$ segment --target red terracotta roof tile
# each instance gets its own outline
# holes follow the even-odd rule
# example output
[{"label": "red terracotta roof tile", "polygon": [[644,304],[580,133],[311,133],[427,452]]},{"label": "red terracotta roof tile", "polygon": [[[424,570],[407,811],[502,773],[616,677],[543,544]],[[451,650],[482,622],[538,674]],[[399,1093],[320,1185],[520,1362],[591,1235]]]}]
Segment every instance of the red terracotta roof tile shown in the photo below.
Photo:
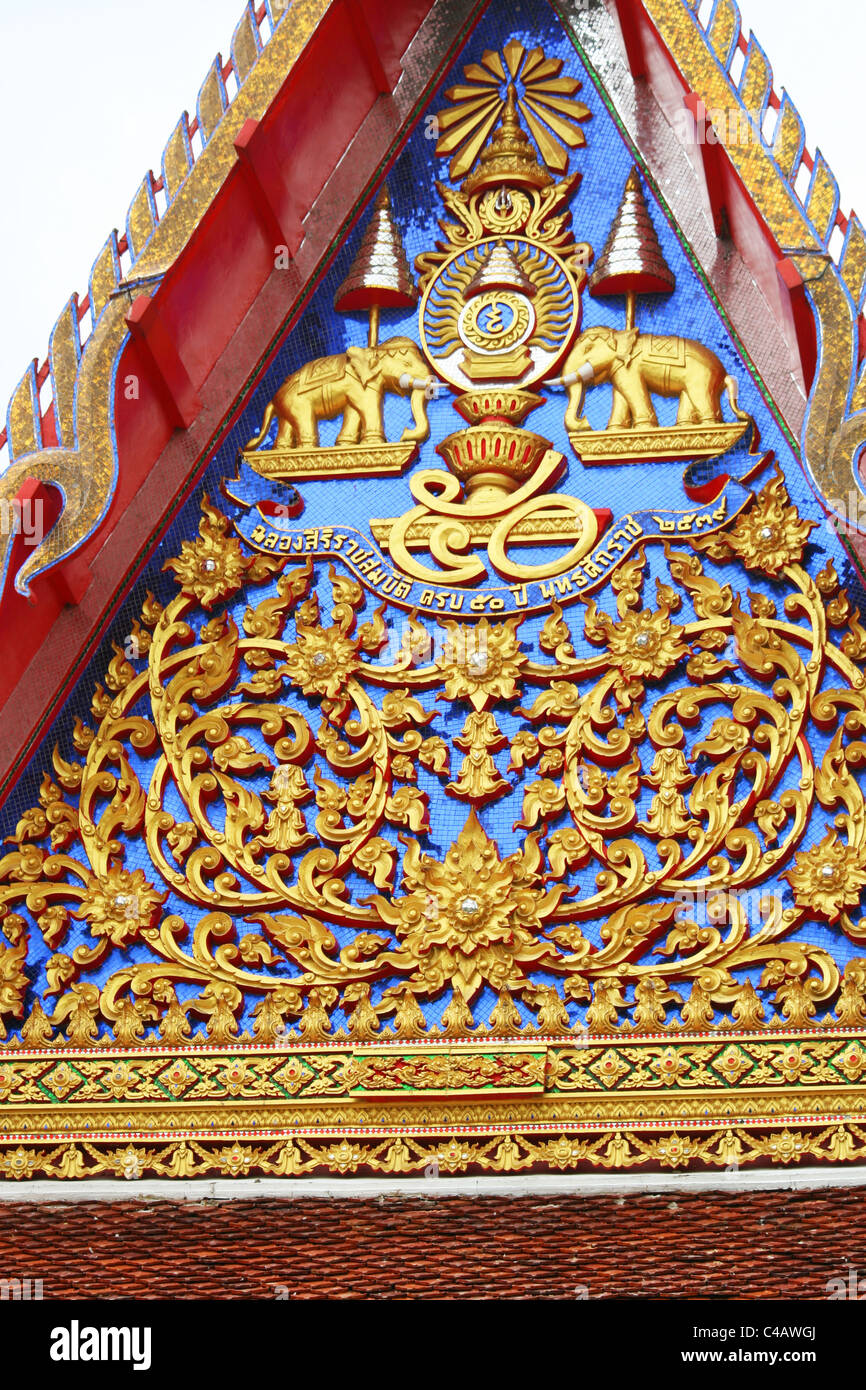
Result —
[{"label": "red terracotta roof tile", "polygon": [[472,1197],[298,1200],[10,1203],[0,1204],[0,1266],[6,1278],[43,1278],[45,1298],[269,1299],[284,1285],[292,1298],[427,1299],[575,1299],[584,1285],[590,1298],[825,1299],[828,1279],[843,1276],[847,1262],[866,1271],[866,1202],[860,1189],[768,1193],[716,1192],[670,1196],[586,1197]]}]

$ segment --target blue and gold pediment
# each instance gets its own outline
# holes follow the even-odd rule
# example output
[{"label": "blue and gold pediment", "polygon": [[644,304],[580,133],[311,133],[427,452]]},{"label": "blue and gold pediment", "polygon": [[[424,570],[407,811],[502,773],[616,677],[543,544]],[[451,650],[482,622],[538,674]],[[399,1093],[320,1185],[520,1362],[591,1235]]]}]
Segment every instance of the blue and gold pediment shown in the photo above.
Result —
[{"label": "blue and gold pediment", "polygon": [[624,140],[592,72],[545,4],[524,5],[525,28],[494,3],[207,467],[3,810],[0,1129],[5,1171],[59,1176],[338,1171],[705,1164],[859,1158],[866,1013],[866,776],[863,592],[848,555],[816,506],[793,446],[636,152]]}]

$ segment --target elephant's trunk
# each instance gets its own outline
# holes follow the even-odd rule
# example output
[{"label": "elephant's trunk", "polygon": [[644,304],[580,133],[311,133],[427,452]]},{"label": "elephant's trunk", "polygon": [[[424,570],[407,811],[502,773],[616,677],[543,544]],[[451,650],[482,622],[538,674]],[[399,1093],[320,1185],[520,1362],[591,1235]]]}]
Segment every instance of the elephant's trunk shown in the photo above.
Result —
[{"label": "elephant's trunk", "polygon": [[416,441],[420,443],[428,438],[430,431],[429,422],[427,416],[427,398],[428,382],[419,383],[413,379],[413,387],[410,400],[414,424],[414,428],[406,428],[401,437],[401,442]]},{"label": "elephant's trunk", "polygon": [[569,403],[564,422],[567,431],[579,431],[583,425],[581,415],[587,386],[592,384],[596,373],[591,363],[585,362],[575,371],[565,374],[561,379],[561,384],[569,390]]}]

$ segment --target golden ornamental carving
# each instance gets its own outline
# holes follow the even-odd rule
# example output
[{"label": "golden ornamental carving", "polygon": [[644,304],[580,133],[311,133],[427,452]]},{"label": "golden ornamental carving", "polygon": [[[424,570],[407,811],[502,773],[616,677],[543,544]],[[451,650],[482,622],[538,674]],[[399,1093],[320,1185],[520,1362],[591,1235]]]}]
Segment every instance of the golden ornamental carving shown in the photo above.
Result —
[{"label": "golden ornamental carving", "polygon": [[[373,1036],[386,1020],[411,1029],[418,1001],[452,991],[464,1031],[483,984],[500,996],[503,1018],[515,996],[542,1012],[549,1007],[529,976],[541,966],[563,981],[566,998],[589,1001],[591,1026],[664,1027],[672,1001],[695,1023],[721,1007],[746,1024],[754,1018],[752,985],[738,972],[758,968],[787,1018],[807,1023],[841,989],[840,971],[828,952],[797,933],[801,924],[817,917],[859,943],[866,935],[855,912],[866,877],[866,813],[858,777],[864,699],[862,674],[849,655],[857,621],[829,570],[819,589],[800,564],[808,534],[776,473],[735,523],[680,550],[664,541],[668,581],[657,580],[657,607],[641,606],[647,555],[641,548],[611,575],[616,617],[587,601],[583,632],[597,655],[576,658],[573,631],[557,607],[542,630],[538,656],[522,644],[520,618],[443,623],[443,642],[433,661],[378,660],[387,632],[361,586],[332,567],[330,622],[310,593],[314,567],[244,552],[221,514],[206,500],[199,535],[165,566],[176,574],[180,593],[163,608],[149,599],[140,615],[144,654],[137,670],[119,649],[93,699],[94,726],[75,729],[79,764],[59,757],[0,866],[5,938],[1,1008],[20,1017],[25,908],[34,915],[52,953],[47,970],[56,1004],[30,1015],[28,1038],[63,1027],[69,1040],[91,1044],[104,1022],[133,1039],[157,1022],[164,1038],[181,1040],[198,1017],[214,1041],[235,1036],[239,1007],[252,994],[264,1040],[288,1024],[309,1037],[327,1037],[335,1005],[351,1015],[357,1036]],[[464,827],[441,860],[422,848],[428,829],[427,794],[414,784],[416,759],[468,806]],[[473,809],[522,788],[523,850],[504,856],[481,828]],[[732,585],[719,583],[701,562],[701,553],[786,583],[785,610],[756,594],[747,612]],[[443,701],[469,706],[453,760],[438,714],[417,697],[438,690]],[[778,867],[792,888],[793,901],[742,895]],[[98,987],[89,978],[114,947],[138,952]],[[244,588],[249,598],[241,632],[218,604]],[[200,915],[195,930],[163,908],[170,890]],[[809,755],[809,721],[832,735],[817,766]],[[809,849],[802,842],[824,807],[835,821]],[[129,866],[124,846],[146,845],[150,870]],[[509,741],[496,714],[509,710],[524,722]],[[645,819],[636,810],[641,781],[654,792]],[[77,921],[90,933],[85,944],[63,949]],[[837,643],[827,614],[830,607],[848,629]],[[605,920],[600,944],[584,933],[586,922]],[[682,905],[690,899],[707,904],[703,924]],[[374,998],[369,989],[387,975],[398,981]],[[136,771],[142,756],[153,764],[148,783]],[[752,678],[749,689],[731,677],[737,666]],[[193,984],[199,992],[182,1003],[176,989]]]},{"label": "golden ornamental carving", "polygon": [[[630,175],[603,253],[590,277],[593,250],[573,234],[569,205],[581,175],[567,172],[566,149],[585,145],[582,124],[591,113],[575,96],[581,83],[562,74],[563,63],[514,41],[465,68],[465,83],[448,90],[449,106],[439,114],[438,154],[451,157],[450,172],[459,189],[436,184],[446,209],[457,220],[440,222],[443,240],[417,257],[418,287],[413,283],[387,189],[383,188],[353,264],[334,301],[339,311],[369,313],[368,345],[305,364],[286,379],[266,409],[261,429],[241,457],[264,477],[298,481],[326,476],[401,473],[430,434],[426,403],[450,387],[465,425],[436,444],[446,469],[417,469],[408,481],[414,505],[398,517],[372,519],[371,534],[402,578],[422,585],[467,586],[498,576],[509,584],[537,583],[570,571],[593,552],[613,518],[569,494],[554,491],[566,464],[549,439],[526,428],[525,417],[545,399],[532,388],[566,391],[565,425],[574,449],[584,463],[717,458],[749,439],[750,466],[760,458],[755,425],[737,403],[737,385],[709,347],[681,336],[639,333],[634,323],[636,295],[667,293],[673,286],[636,169]],[[620,295],[627,301],[624,329],[595,325],[579,334],[586,288],[595,296]],[[380,313],[413,306],[417,298],[421,351],[406,337],[379,342]],[[383,403],[388,392],[411,395],[414,422],[396,443],[385,441]],[[581,413],[587,391],[610,382],[614,401],[607,428],[594,431]],[[659,426],[653,396],[679,398],[676,424]],[[334,444],[320,442],[319,425],[338,416],[341,422]],[[533,564],[522,552],[526,546],[545,547],[545,557]],[[723,417],[722,394],[726,394],[735,419]],[[271,541],[264,527],[253,539]]]},{"label": "golden ornamental carving", "polygon": [[767,1132],[746,1124],[717,1123],[709,1130],[690,1132],[688,1124],[668,1125],[650,1134],[628,1125],[596,1127],[590,1136],[563,1130],[548,1135],[504,1125],[492,1133],[443,1130],[434,1137],[353,1135],[337,1139],[306,1132],[289,1136],[205,1135],[167,1139],[143,1135],[122,1139],[113,1136],[95,1140],[27,1141],[0,1147],[0,1172],[6,1181],[42,1177],[69,1180],[94,1177],[126,1179],[267,1176],[294,1177],[317,1174],[415,1174],[506,1173],[524,1170],[563,1172],[602,1170],[723,1170],[813,1162],[862,1164],[866,1150],[866,1129],[851,1121],[809,1129],[792,1120]]},{"label": "golden ornamental carving", "polygon": [[[367,343],[300,365],[276,390],[225,494],[261,517],[247,527],[204,497],[199,532],[164,563],[175,587],[164,605],[148,594],[129,645],[116,644],[68,761],[59,751],[0,859],[0,1030],[22,1027],[0,1056],[0,1167],[9,1175],[170,1174],[416,1171],[434,1156],[449,1171],[863,1159],[866,963],[838,961],[865,944],[866,812],[862,790],[866,631],[830,560],[813,574],[811,521],[800,516],[718,356],[694,339],[637,331],[635,297],[673,288],[638,174],[631,175],[600,260],[572,231],[567,150],[582,147],[587,113],[561,63],[515,42],[471,65],[440,116],[438,149],[459,187],[438,186],[447,214],[440,243],[417,258],[415,284],[385,188],[335,302],[339,312],[368,314]],[[567,459],[526,421],[555,388],[580,464],[737,459],[692,512],[613,516],[558,489]],[[336,525],[289,532],[248,477],[293,481],[403,474],[430,435],[429,401],[447,390],[462,423],[435,435],[441,466],[412,470],[403,515],[370,520],[370,537]],[[625,326],[582,328],[585,295],[624,298]],[[589,391],[609,381],[614,401],[606,428],[592,430],[583,415]],[[418,306],[418,337],[379,338],[383,314]],[[406,397],[413,416],[398,440],[385,438],[385,398]],[[92,1106],[93,1142],[47,1141]],[[32,1001],[26,964],[40,951],[47,988]],[[660,401],[677,397],[676,423],[659,425]],[[396,651],[390,621],[399,603],[404,632]],[[508,816],[512,845],[487,831]]]}]

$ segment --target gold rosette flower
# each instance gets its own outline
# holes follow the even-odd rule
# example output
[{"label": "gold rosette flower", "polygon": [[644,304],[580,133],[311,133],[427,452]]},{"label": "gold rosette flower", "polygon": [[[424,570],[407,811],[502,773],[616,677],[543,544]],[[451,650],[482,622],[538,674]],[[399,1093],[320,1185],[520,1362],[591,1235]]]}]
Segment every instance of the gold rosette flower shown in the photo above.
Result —
[{"label": "gold rosette flower", "polygon": [[663,607],[653,612],[646,610],[626,613],[618,624],[608,620],[606,643],[613,663],[627,680],[660,679],[686,655],[689,649],[683,640],[684,628],[671,622],[669,609]]},{"label": "gold rosette flower", "polygon": [[384,921],[395,928],[402,950],[392,958],[398,966],[412,965],[416,980],[432,995],[448,984],[469,1004],[486,982],[497,990],[523,987],[528,982],[519,968],[556,957],[553,945],[539,938],[542,928],[566,890],[562,884],[546,890],[542,887],[541,858],[535,839],[530,835],[522,851],[501,860],[495,843],[488,838],[472,810],[458,838],[441,863],[422,853],[416,841],[409,843],[403,865],[404,896],[389,900],[377,896],[373,901]]},{"label": "gold rosette flower", "polygon": [[783,875],[793,889],[797,906],[826,918],[831,922],[836,921],[845,909],[857,906],[866,884],[866,857],[861,849],[842,843],[831,830],[820,843],[795,855],[795,866]]},{"label": "gold rosette flower", "polygon": [[72,915],[87,921],[94,936],[108,938],[115,946],[122,946],[133,940],[145,928],[150,926],[167,893],[159,894],[147,880],[141,869],[129,870],[114,866],[101,876],[91,878],[80,906]]},{"label": "gold rosette flower", "polygon": [[182,541],[180,556],[167,561],[163,568],[174,571],[184,591],[193,595],[204,608],[210,608],[218,601],[234,594],[242,583],[248,564],[237,539],[227,535],[228,520],[208,503],[205,497],[202,504],[203,515],[199,535],[194,541]]},{"label": "gold rosette flower", "polygon": [[514,633],[522,618],[513,618],[499,624],[491,624],[485,616],[473,627],[446,620],[441,624],[449,633],[443,651],[436,663],[445,678],[444,696],[449,700],[467,699],[479,713],[488,704],[497,699],[510,699],[517,693],[517,683],[527,660]]},{"label": "gold rosette flower", "polygon": [[777,474],[766,484],[747,513],[739,517],[722,540],[729,553],[740,559],[747,569],[759,570],[771,577],[776,577],[780,571],[787,566],[800,563],[810,532],[816,526],[815,522],[801,519],[795,506],[791,503],[781,475]]},{"label": "gold rosette flower", "polygon": [[281,669],[305,695],[335,698],[358,668],[357,643],[349,638],[337,625],[326,629],[318,627],[305,627],[299,621],[296,625],[297,641],[286,649],[285,663]]}]

